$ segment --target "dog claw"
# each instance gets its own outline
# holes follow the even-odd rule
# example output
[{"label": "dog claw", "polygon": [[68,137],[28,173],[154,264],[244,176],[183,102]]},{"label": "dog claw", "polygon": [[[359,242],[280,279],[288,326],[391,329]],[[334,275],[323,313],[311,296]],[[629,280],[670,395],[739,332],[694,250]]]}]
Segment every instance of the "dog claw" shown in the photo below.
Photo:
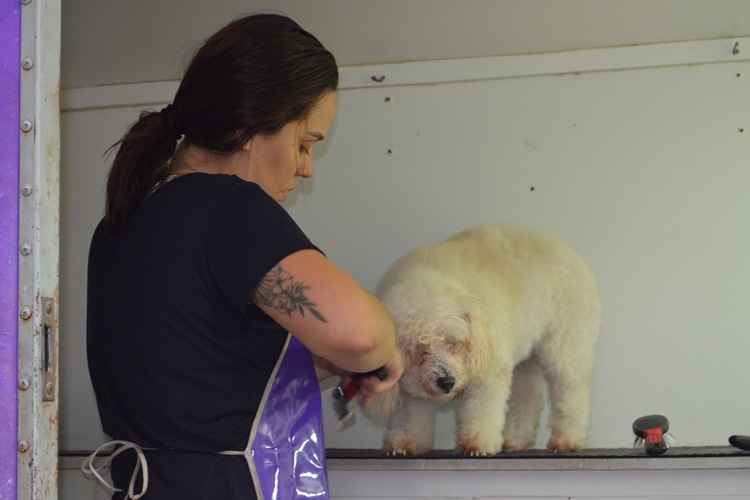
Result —
[{"label": "dog claw", "polygon": [[485,457],[490,455],[491,454],[487,450],[483,450],[474,448],[465,448],[462,450],[464,455],[471,457]]},{"label": "dog claw", "polygon": [[404,456],[415,455],[417,452],[417,448],[414,440],[408,437],[397,437],[389,441],[384,445],[385,453],[389,456]]},{"label": "dog claw", "polygon": [[386,450],[386,455],[389,456],[393,457],[400,456],[405,456],[409,455],[409,453],[406,449],[402,449],[398,448],[400,449],[394,449],[387,451]]}]

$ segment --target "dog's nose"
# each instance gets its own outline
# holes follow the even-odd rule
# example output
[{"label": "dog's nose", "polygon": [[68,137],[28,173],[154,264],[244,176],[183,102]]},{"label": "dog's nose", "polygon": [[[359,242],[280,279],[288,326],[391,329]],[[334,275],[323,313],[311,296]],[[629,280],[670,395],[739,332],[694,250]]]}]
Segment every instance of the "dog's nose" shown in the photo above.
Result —
[{"label": "dog's nose", "polygon": [[455,385],[455,381],[454,377],[447,375],[449,376],[444,376],[437,379],[436,383],[438,387],[444,391],[445,393],[449,393]]}]

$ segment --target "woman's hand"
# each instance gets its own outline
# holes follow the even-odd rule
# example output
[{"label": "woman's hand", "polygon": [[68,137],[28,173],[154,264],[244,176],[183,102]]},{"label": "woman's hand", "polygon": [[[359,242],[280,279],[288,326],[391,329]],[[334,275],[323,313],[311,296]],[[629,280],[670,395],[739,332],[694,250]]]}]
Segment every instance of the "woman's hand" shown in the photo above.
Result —
[{"label": "woman's hand", "polygon": [[361,381],[359,394],[360,402],[363,406],[367,406],[368,402],[376,395],[387,391],[393,388],[397,383],[403,374],[404,370],[402,354],[396,348],[392,357],[384,366],[388,376],[382,381],[376,377],[372,376],[365,378]]}]

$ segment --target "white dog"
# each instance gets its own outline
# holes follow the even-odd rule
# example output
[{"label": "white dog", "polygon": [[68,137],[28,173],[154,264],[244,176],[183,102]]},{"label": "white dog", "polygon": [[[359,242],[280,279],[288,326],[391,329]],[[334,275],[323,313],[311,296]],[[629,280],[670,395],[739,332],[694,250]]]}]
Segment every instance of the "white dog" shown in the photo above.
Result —
[{"label": "white dog", "polygon": [[543,385],[546,378],[550,396],[550,450],[565,451],[580,449],[584,444],[589,423],[591,374],[600,323],[600,301],[593,273],[576,253],[554,238],[504,226],[485,226],[464,231],[441,243],[415,249],[394,263],[378,286],[377,294],[393,316],[397,330],[398,346],[404,355],[406,371],[395,389],[373,400],[364,410],[369,417],[386,425],[384,449],[391,454],[417,454],[432,450],[435,406],[452,400],[456,402],[456,442],[458,450],[469,455],[494,454],[502,450],[523,451],[534,445],[543,404]]}]

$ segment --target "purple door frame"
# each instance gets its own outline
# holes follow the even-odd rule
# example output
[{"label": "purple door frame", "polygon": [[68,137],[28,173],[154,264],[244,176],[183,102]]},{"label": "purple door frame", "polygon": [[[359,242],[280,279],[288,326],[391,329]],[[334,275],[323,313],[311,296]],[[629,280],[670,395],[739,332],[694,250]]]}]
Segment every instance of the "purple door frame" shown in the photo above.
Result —
[{"label": "purple door frame", "polygon": [[17,366],[18,358],[17,345],[18,323],[18,238],[19,216],[18,195],[19,191],[20,89],[20,2],[16,0],[0,0],[0,499],[16,500],[17,462]]}]

